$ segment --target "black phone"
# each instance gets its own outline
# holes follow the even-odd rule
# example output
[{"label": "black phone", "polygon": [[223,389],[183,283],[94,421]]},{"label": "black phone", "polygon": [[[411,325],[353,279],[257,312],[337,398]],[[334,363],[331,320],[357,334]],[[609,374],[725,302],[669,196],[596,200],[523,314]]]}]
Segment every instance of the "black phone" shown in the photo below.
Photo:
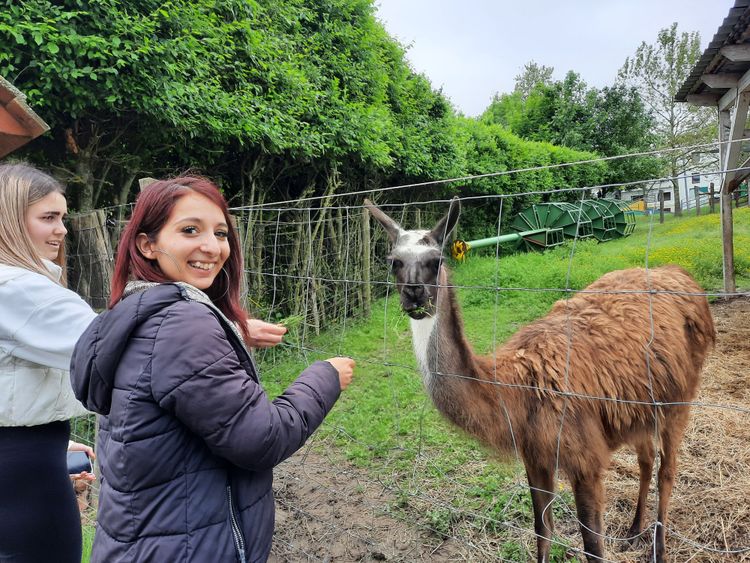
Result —
[{"label": "black phone", "polygon": [[84,472],[93,473],[91,461],[86,452],[82,451],[67,451],[67,459],[68,473],[72,475],[78,474]]}]

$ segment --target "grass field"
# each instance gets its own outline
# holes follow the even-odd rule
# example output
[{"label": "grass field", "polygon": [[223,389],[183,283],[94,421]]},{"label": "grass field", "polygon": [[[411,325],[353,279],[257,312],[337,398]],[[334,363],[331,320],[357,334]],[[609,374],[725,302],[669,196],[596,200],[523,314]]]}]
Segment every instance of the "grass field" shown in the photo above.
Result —
[{"label": "grass field", "polygon": [[[356,378],[316,436],[315,443],[367,471],[371,478],[402,493],[388,510],[437,534],[449,535],[459,514],[463,525],[493,534],[498,540],[497,557],[522,562],[529,556],[526,548],[515,541],[504,523],[510,520],[520,527],[531,527],[531,509],[523,475],[517,464],[487,464],[488,453],[453,429],[438,416],[424,393],[412,350],[408,319],[399,311],[397,294],[393,293],[374,304],[371,319],[352,320],[304,342],[299,341],[298,330],[292,329],[283,347],[260,354],[262,381],[270,396],[278,395],[312,360],[348,354],[357,360]],[[608,271],[629,267],[675,263],[687,268],[708,292],[719,292],[723,288],[721,234],[718,213],[698,217],[668,218],[661,225],[656,217],[639,217],[634,235],[602,244],[588,240],[569,243],[546,252],[501,256],[498,260],[493,252],[469,256],[463,263],[451,265],[462,308],[467,334],[477,353],[488,353],[524,324],[545,314],[554,302],[565,295],[565,289],[581,289]],[[735,210],[735,261],[738,288],[750,290],[750,207]],[[445,490],[442,507],[423,509],[414,490],[430,491],[434,496]],[[567,548],[564,544],[554,546],[553,559],[561,559]],[[572,494],[563,491],[563,500],[572,508]],[[463,484],[459,492],[448,484],[458,479]]]},{"label": "grass field", "polygon": [[[269,353],[262,361],[263,382],[271,396],[279,393],[309,361],[339,354],[350,355],[358,361],[356,381],[340,400],[315,439],[329,447],[333,443],[341,456],[371,472],[373,478],[405,493],[394,509],[408,519],[417,518],[434,533],[449,533],[457,514],[475,514],[475,526],[502,538],[509,530],[502,523],[510,519],[520,526],[530,527],[532,520],[529,495],[517,485],[526,485],[518,465],[480,463],[490,455],[473,441],[461,435],[438,416],[424,393],[412,350],[408,319],[399,311],[396,293],[375,303],[372,318],[336,327],[294,349],[295,335],[291,333],[286,351]],[[708,292],[720,292],[723,287],[720,219],[718,214],[675,218],[669,214],[661,225],[656,217],[640,216],[634,235],[602,244],[589,240],[572,242],[543,253],[516,254],[496,259],[494,249],[484,255],[471,255],[461,264],[452,263],[452,283],[457,286],[467,334],[477,353],[488,353],[522,325],[545,314],[556,300],[565,295],[564,288],[581,289],[607,272],[621,268],[678,264],[689,270]],[[738,288],[750,289],[750,210],[746,207],[735,211],[735,262]],[[413,504],[413,490],[441,491],[454,479],[470,485],[459,494],[446,499],[444,508],[425,512]],[[524,562],[529,554],[510,538],[497,556]],[[555,546],[556,554],[565,553],[565,546]],[[572,494],[563,493],[572,508]]]}]

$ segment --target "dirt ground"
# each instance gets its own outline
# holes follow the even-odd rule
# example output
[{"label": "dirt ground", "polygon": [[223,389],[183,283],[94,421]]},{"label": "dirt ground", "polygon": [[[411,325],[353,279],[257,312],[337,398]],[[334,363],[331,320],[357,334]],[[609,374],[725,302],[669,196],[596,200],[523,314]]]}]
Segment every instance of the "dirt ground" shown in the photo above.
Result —
[{"label": "dirt ground", "polygon": [[[668,520],[667,553],[672,562],[750,561],[750,365],[750,297],[718,301],[712,305],[718,336],[717,345],[705,367],[701,391],[680,453],[678,473]],[[435,534],[418,518],[397,517],[393,508],[400,501],[392,486],[376,482],[364,472],[307,449],[280,466],[276,472],[277,524],[271,563],[315,561],[327,562],[372,561],[410,562],[498,561],[498,543],[490,534],[471,526],[461,526],[460,519],[448,534]],[[621,540],[631,521],[638,484],[638,471],[635,456],[625,450],[616,454],[607,478],[606,555],[608,561],[647,561],[648,541],[630,551],[623,551]],[[582,546],[573,514],[557,521],[557,535],[576,548]],[[528,546],[531,554],[535,553],[533,532],[509,521],[512,539]],[[651,484],[649,521],[655,518],[655,491]],[[519,494],[527,494],[524,479],[519,480]],[[440,498],[441,492],[429,491],[429,498]],[[570,561],[581,558],[570,551]],[[453,482],[448,486],[460,488],[460,482]]]}]

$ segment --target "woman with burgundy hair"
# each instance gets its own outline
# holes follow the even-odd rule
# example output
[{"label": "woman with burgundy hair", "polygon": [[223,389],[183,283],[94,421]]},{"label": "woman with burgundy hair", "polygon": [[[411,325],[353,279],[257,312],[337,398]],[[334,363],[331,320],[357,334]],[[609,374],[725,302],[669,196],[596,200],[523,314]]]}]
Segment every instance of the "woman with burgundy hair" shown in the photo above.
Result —
[{"label": "woman with burgundy hair", "polygon": [[101,485],[97,526],[91,562],[140,561],[266,561],[270,550],[274,524],[272,468],[299,449],[322,421],[353,376],[354,361],[346,357],[313,363],[278,397],[271,402],[259,383],[258,372],[248,348],[279,339],[284,329],[265,324],[265,331],[254,330],[239,296],[243,272],[241,249],[223,198],[214,183],[199,177],[188,176],[152,183],[141,192],[118,248],[109,310],[98,317],[80,339],[73,356],[71,377],[76,395],[88,409],[100,414],[99,450]]}]

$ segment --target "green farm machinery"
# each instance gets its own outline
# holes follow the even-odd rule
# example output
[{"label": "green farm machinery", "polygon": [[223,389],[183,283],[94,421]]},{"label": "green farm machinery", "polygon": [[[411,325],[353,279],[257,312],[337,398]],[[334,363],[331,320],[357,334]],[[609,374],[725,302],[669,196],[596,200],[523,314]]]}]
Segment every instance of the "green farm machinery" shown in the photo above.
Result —
[{"label": "green farm machinery", "polygon": [[511,228],[516,232],[472,241],[456,240],[451,247],[452,256],[460,261],[472,249],[515,242],[518,250],[541,250],[562,244],[565,238],[593,238],[603,243],[616,238],[628,236],[633,233],[635,226],[635,215],[628,205],[619,200],[609,199],[592,199],[575,203],[557,202],[536,204],[520,212],[511,223]]}]

